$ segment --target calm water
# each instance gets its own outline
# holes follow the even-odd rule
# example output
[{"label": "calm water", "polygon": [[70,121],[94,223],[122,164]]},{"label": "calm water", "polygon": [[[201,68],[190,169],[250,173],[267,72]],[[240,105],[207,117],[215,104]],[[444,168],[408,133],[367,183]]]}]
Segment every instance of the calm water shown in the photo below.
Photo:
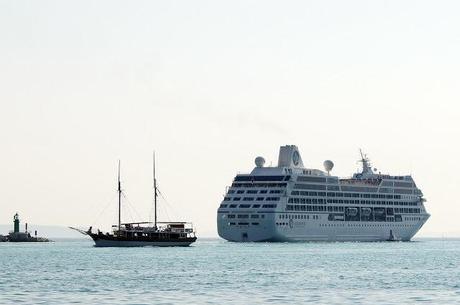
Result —
[{"label": "calm water", "polygon": [[405,243],[308,243],[286,244],[251,243],[247,244],[230,243],[220,240],[202,240],[189,248],[94,248],[91,241],[64,241],[46,244],[0,244],[0,265],[2,269],[0,280],[0,304],[180,304],[239,304],[260,303],[287,304],[312,302],[330,304],[382,303],[386,304],[415,303],[460,304],[460,240],[422,240]]}]

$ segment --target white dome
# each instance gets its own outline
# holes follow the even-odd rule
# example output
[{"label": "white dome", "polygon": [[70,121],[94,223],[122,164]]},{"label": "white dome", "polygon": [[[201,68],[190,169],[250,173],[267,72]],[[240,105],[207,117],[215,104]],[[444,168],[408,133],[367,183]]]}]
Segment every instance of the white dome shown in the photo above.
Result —
[{"label": "white dome", "polygon": [[334,166],[334,163],[330,160],[325,160],[323,163],[323,165],[326,171],[328,172],[332,170]]},{"label": "white dome", "polygon": [[265,163],[265,159],[263,157],[259,156],[257,158],[256,156],[255,163],[257,167],[263,167]]}]

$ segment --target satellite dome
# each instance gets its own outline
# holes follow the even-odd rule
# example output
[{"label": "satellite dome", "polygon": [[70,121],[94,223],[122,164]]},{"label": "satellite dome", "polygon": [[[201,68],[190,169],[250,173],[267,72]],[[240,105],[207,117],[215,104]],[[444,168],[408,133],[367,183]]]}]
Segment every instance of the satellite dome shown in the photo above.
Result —
[{"label": "satellite dome", "polygon": [[256,156],[255,163],[257,167],[263,167],[265,163],[265,159],[263,157],[259,156],[257,158]]},{"label": "satellite dome", "polygon": [[325,160],[323,163],[325,169],[328,173],[333,169],[334,165],[334,163],[330,160]]}]

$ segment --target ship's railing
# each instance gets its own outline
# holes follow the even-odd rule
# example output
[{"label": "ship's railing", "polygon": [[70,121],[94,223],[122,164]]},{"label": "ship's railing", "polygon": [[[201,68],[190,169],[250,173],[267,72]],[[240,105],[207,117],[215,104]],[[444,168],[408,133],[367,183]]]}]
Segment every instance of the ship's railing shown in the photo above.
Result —
[{"label": "ship's railing", "polygon": [[[152,232],[163,233],[175,233],[184,234],[187,236],[195,236],[195,230],[192,223],[182,222],[157,222],[157,226],[155,228],[153,222],[137,222],[135,223],[122,223],[122,231],[127,232],[141,232],[148,233]],[[117,225],[114,225],[114,233],[119,230],[115,229]],[[148,226],[141,226],[146,225]]]},{"label": "ship's railing", "polygon": [[346,179],[339,179],[339,181],[341,184],[358,185],[379,185],[381,181],[382,180],[378,178],[372,179],[374,178],[366,179],[352,179],[354,178],[348,179],[348,178]]}]

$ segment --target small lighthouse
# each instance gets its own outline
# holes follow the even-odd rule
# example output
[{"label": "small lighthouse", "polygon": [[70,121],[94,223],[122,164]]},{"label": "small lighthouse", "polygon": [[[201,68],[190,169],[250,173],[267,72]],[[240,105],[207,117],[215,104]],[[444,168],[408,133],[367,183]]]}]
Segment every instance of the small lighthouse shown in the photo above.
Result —
[{"label": "small lighthouse", "polygon": [[23,232],[20,231],[20,221],[18,213],[16,213],[13,218],[14,227],[13,231],[9,232],[8,236],[0,236],[0,241],[19,242],[49,242],[48,238],[37,237],[37,231],[35,231],[35,237],[32,237],[28,231],[28,226],[26,222],[25,227],[25,231]]},{"label": "small lighthouse", "polygon": [[17,212],[14,216],[14,233],[19,233],[20,229],[20,222],[18,213]]}]

